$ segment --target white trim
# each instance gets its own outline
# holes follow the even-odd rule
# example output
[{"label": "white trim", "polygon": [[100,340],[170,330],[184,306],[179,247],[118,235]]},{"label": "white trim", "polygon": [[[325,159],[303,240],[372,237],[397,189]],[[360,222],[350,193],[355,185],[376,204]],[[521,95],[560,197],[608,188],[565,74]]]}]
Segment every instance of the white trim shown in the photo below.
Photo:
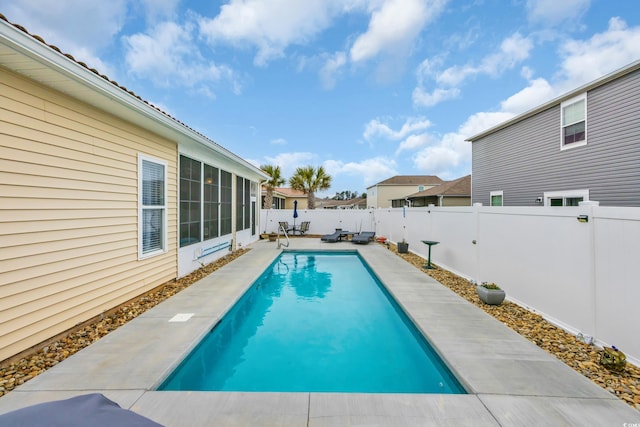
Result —
[{"label": "white trim", "polygon": [[499,190],[501,191],[491,191],[490,194],[489,206],[495,206],[492,204],[492,200],[493,196],[500,196],[502,204],[499,206],[504,206],[504,197],[503,190]]},{"label": "white trim", "polygon": [[[138,219],[138,260],[145,259],[162,254],[167,252],[168,244],[168,199],[168,163],[163,160],[140,153],[138,155]],[[143,172],[142,174],[143,161],[146,161],[162,165],[164,169],[164,186],[163,190],[164,194],[164,205],[153,207],[163,209],[163,220],[162,243],[162,248],[153,252],[143,253],[143,212],[144,208],[143,203]]]},{"label": "white trim", "polygon": [[550,206],[549,200],[553,198],[577,198],[582,197],[584,201],[589,201],[589,189],[578,189],[576,190],[564,190],[558,191],[544,192],[544,206]]},{"label": "white trim", "polygon": [[[588,138],[587,125],[587,92],[564,101],[560,105],[560,150],[562,151],[571,149],[587,145]],[[566,127],[563,123],[564,113],[564,109],[568,106],[576,103],[584,100],[584,108],[585,138],[583,141],[566,144],[564,142],[564,128]],[[570,124],[566,126],[570,126]]]}]

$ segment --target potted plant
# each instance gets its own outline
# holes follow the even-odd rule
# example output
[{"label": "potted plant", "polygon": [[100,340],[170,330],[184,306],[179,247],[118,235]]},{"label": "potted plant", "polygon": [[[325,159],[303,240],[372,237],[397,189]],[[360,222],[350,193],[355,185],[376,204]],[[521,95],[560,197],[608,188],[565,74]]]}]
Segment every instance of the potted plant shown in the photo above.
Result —
[{"label": "potted plant", "polygon": [[277,235],[275,232],[271,232],[270,234],[269,232],[268,238],[270,242],[276,241]]},{"label": "potted plant", "polygon": [[401,242],[398,242],[397,247],[398,253],[408,253],[408,247],[409,245],[407,241],[406,243],[405,236],[406,226],[403,225],[403,237]]},{"label": "potted plant", "polygon": [[485,304],[494,305],[500,305],[504,300],[506,295],[504,290],[494,283],[488,283],[484,282],[476,288],[477,293],[480,298]]}]

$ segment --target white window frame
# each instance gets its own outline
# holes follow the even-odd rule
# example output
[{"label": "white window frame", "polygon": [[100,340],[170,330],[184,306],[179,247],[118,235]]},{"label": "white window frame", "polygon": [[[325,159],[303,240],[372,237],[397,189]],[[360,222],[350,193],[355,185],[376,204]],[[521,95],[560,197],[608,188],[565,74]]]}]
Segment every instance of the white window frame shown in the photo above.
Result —
[{"label": "white window frame", "polygon": [[[561,103],[560,110],[561,115],[560,120],[560,150],[566,150],[583,146],[587,145],[588,137],[587,114],[587,92],[580,95],[572,98]],[[575,123],[571,123],[565,126],[564,124],[564,114],[565,108],[580,101],[584,101],[584,108],[585,138],[583,141],[566,144],[564,142],[564,128]]]},{"label": "white window frame", "polygon": [[500,196],[501,198],[502,204],[500,205],[499,206],[504,206],[504,195],[502,190],[498,191],[492,191],[490,192],[490,196],[489,205],[492,206],[497,206],[499,205],[493,205],[493,197],[496,196]]},{"label": "white window frame", "polygon": [[[167,198],[168,192],[167,171],[168,165],[166,161],[142,154],[138,154],[138,260],[145,259],[162,254],[167,252],[168,228],[168,219]],[[143,161],[154,163],[162,166],[164,171],[164,184],[163,188],[164,196],[164,205],[160,206],[155,205],[147,207],[143,205]],[[162,209],[163,213],[162,226],[163,227],[161,248],[150,252],[143,253],[143,235],[144,231],[143,220],[143,211],[147,209]]]},{"label": "white window frame", "polygon": [[589,189],[579,189],[575,190],[566,190],[558,191],[544,192],[544,206],[550,206],[550,199],[563,198],[563,207],[565,207],[564,203],[564,199],[569,198],[577,198],[582,197],[584,201],[589,201]]}]

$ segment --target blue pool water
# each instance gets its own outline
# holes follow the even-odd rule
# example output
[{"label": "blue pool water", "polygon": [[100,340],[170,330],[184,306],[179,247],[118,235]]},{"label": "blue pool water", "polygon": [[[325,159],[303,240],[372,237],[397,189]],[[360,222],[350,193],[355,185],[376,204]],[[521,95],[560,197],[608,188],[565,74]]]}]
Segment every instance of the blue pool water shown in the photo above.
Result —
[{"label": "blue pool water", "polygon": [[284,252],[264,273],[220,322],[162,384],[159,390],[274,391],[359,392],[382,393],[466,393],[460,385],[356,253]]}]

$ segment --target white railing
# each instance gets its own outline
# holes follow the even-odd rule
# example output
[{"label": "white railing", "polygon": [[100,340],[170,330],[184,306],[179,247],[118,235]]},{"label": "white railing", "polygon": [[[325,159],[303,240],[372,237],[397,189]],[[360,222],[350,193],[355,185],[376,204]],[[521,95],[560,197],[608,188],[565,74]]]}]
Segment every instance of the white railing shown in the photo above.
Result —
[{"label": "white railing", "polygon": [[[287,231],[284,226],[280,225],[279,225],[278,229],[277,238],[277,248],[280,249],[284,246],[285,247],[289,247],[290,243],[289,237]],[[280,242],[280,230],[282,230],[283,234],[286,239],[286,244]]]},{"label": "white railing", "polygon": [[[640,364],[640,342],[636,332],[639,315],[637,304],[640,299],[640,208],[601,207],[587,204],[579,207],[492,207],[487,206],[402,208],[359,210],[298,210],[299,220],[311,221],[309,235],[327,234],[338,228],[353,231],[374,231],[394,242],[407,240],[410,250],[426,258],[428,250],[422,239],[441,242],[432,248],[432,262],[475,282],[495,282],[507,291],[507,298],[540,314],[550,321],[573,333],[594,337],[598,345],[614,345],[626,353],[630,361],[636,365]],[[293,210],[270,210],[266,230],[272,229],[270,223],[290,220]],[[266,220],[266,210],[261,217]]]}]

